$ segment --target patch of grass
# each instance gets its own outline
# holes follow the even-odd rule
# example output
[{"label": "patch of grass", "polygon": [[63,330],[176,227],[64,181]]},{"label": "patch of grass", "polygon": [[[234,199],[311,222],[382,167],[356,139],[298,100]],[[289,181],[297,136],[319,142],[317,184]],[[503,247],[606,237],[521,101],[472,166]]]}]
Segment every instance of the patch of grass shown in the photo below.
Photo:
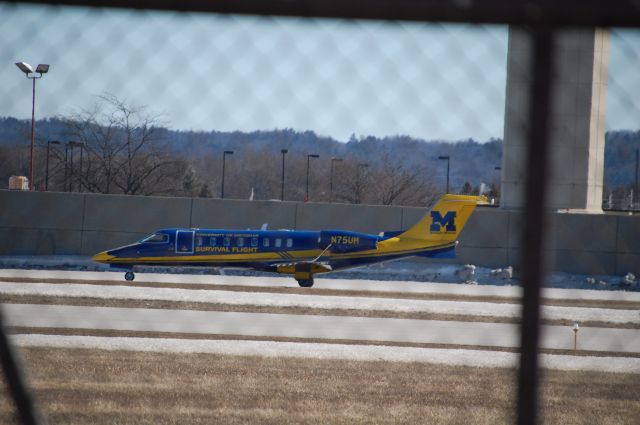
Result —
[{"label": "patch of grass", "polygon": [[[176,354],[76,349],[26,348],[23,352],[37,398],[51,424],[188,424],[221,423],[229,424],[394,423],[502,424],[513,423],[516,388],[514,370],[447,366],[413,363],[369,362],[249,357],[202,354]],[[545,371],[541,414],[547,423],[579,424],[586,423],[636,424],[640,409],[637,397],[640,385],[637,375],[578,372]],[[6,396],[0,396],[0,423],[10,423],[11,407]]]}]

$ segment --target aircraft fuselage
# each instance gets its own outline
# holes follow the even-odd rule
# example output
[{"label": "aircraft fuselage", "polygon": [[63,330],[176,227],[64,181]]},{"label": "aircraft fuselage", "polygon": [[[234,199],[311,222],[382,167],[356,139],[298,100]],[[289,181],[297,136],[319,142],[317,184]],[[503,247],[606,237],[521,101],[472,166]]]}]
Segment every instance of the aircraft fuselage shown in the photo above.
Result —
[{"label": "aircraft fuselage", "polygon": [[431,253],[440,258],[453,251],[454,244],[437,247],[414,247],[406,252],[402,249],[381,249],[392,237],[337,230],[321,231],[251,230],[195,229],[162,229],[137,243],[103,252],[93,257],[95,261],[108,263],[115,267],[126,268],[135,265],[180,266],[246,267],[277,272],[278,265],[314,260],[319,263],[331,266],[326,271],[334,270],[414,255],[423,255]]},{"label": "aircraft fuselage", "polygon": [[[240,267],[291,275],[303,286],[313,286],[313,275],[411,256],[422,256],[436,258],[455,258],[456,239],[478,202],[486,202],[484,197],[457,195],[445,195],[419,222],[405,231],[385,232],[378,235],[342,230],[299,231],[281,230],[253,230],[193,229],[178,228],[162,229],[136,243],[102,252],[92,257],[95,261],[126,269],[139,265],[170,266]],[[125,276],[127,280],[133,280],[133,272],[128,272]]]}]

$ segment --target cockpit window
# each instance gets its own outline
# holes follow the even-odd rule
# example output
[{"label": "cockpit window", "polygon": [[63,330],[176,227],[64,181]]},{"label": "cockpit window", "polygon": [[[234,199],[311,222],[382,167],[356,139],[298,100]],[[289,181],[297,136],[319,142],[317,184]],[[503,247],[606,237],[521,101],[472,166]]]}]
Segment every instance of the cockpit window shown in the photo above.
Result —
[{"label": "cockpit window", "polygon": [[141,239],[141,243],[165,243],[169,242],[169,237],[167,234],[159,233],[155,233],[142,240]]}]

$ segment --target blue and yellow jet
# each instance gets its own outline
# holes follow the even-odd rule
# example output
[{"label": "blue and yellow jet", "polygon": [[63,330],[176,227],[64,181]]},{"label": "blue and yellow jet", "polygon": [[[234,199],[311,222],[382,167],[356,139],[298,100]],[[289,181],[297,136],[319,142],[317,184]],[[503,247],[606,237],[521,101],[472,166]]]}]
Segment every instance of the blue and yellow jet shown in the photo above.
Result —
[{"label": "blue and yellow jet", "polygon": [[458,236],[478,203],[487,203],[484,197],[446,194],[440,199],[428,214],[412,227],[405,231],[395,232],[384,232],[378,235],[339,230],[306,231],[272,230],[161,229],[134,244],[98,253],[93,257],[94,261],[126,269],[125,280],[134,280],[133,266],[141,265],[166,266],[187,266],[240,267],[291,275],[296,279],[301,287],[312,287],[314,275],[354,267],[412,256],[439,258],[454,258]]}]

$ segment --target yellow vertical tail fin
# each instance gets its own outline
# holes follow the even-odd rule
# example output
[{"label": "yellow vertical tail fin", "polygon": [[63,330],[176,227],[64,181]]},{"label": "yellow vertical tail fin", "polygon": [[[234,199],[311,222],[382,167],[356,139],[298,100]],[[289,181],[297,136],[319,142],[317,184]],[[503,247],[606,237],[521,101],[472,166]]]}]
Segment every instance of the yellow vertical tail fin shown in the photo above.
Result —
[{"label": "yellow vertical tail fin", "polygon": [[411,239],[424,240],[441,243],[451,242],[455,241],[478,203],[487,203],[487,198],[483,196],[473,196],[445,194],[425,216],[416,224],[398,236],[400,239]]}]

